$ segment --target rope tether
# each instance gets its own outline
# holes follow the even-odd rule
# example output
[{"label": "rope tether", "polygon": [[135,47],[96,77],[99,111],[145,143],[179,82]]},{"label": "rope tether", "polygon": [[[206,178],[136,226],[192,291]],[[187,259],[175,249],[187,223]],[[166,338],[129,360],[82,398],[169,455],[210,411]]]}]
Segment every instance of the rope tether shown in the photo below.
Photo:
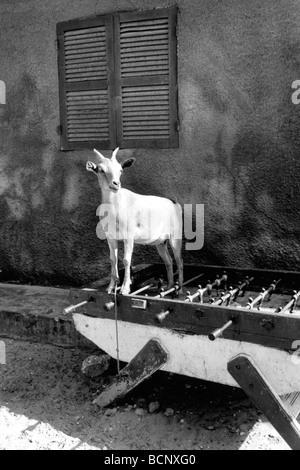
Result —
[{"label": "rope tether", "polygon": [[117,361],[117,367],[118,375],[120,374],[120,370],[119,351],[119,345],[118,330],[118,326],[117,307],[117,282],[115,283],[114,294],[114,307],[115,317],[116,335],[116,343]]}]

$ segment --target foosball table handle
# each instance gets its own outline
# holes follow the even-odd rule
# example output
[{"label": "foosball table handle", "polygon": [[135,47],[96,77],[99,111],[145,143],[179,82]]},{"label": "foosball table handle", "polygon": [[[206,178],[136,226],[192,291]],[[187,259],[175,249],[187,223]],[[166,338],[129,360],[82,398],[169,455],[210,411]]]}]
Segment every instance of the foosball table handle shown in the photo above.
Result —
[{"label": "foosball table handle", "polygon": [[225,323],[222,327],[215,330],[208,335],[208,338],[212,341],[213,341],[221,336],[222,336],[223,332],[233,324],[233,320],[229,320],[229,321]]}]

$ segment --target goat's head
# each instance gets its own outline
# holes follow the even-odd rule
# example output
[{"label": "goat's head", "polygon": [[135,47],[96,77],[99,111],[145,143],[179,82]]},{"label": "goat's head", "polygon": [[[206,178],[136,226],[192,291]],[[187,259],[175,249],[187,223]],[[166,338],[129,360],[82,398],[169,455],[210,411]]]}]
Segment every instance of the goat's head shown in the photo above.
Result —
[{"label": "goat's head", "polygon": [[113,151],[111,159],[105,157],[98,151],[95,148],[94,151],[98,158],[99,164],[97,165],[92,162],[88,161],[86,165],[86,169],[95,173],[98,177],[99,182],[100,186],[103,190],[110,190],[116,193],[121,187],[120,179],[124,168],[130,167],[135,161],[135,158],[130,158],[121,163],[118,162],[116,156],[119,149],[118,147]]}]

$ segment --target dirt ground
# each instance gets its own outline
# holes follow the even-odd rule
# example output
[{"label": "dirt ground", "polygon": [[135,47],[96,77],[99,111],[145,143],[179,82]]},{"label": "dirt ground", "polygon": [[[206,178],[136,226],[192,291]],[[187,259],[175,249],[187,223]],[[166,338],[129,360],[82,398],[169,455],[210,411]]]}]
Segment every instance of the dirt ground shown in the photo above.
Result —
[{"label": "dirt ground", "polygon": [[88,353],[78,349],[72,349],[3,338],[6,350],[6,365],[0,365],[0,450],[66,450],[70,449],[87,450],[236,450],[277,450],[290,449],[274,429],[250,402],[241,390],[167,373],[159,372],[128,395],[118,405],[101,410],[91,403],[101,387],[101,381],[108,381],[108,374],[114,373],[114,367],[100,379],[90,379],[81,372],[81,366]]}]

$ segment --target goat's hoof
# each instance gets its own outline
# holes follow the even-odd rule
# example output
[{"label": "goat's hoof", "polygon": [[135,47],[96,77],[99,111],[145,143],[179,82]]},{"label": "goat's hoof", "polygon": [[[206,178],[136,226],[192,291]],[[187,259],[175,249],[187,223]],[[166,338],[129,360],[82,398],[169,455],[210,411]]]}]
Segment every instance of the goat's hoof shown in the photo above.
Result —
[{"label": "goat's hoof", "polygon": [[130,289],[128,288],[122,288],[120,293],[123,295],[126,295],[130,293]]}]

